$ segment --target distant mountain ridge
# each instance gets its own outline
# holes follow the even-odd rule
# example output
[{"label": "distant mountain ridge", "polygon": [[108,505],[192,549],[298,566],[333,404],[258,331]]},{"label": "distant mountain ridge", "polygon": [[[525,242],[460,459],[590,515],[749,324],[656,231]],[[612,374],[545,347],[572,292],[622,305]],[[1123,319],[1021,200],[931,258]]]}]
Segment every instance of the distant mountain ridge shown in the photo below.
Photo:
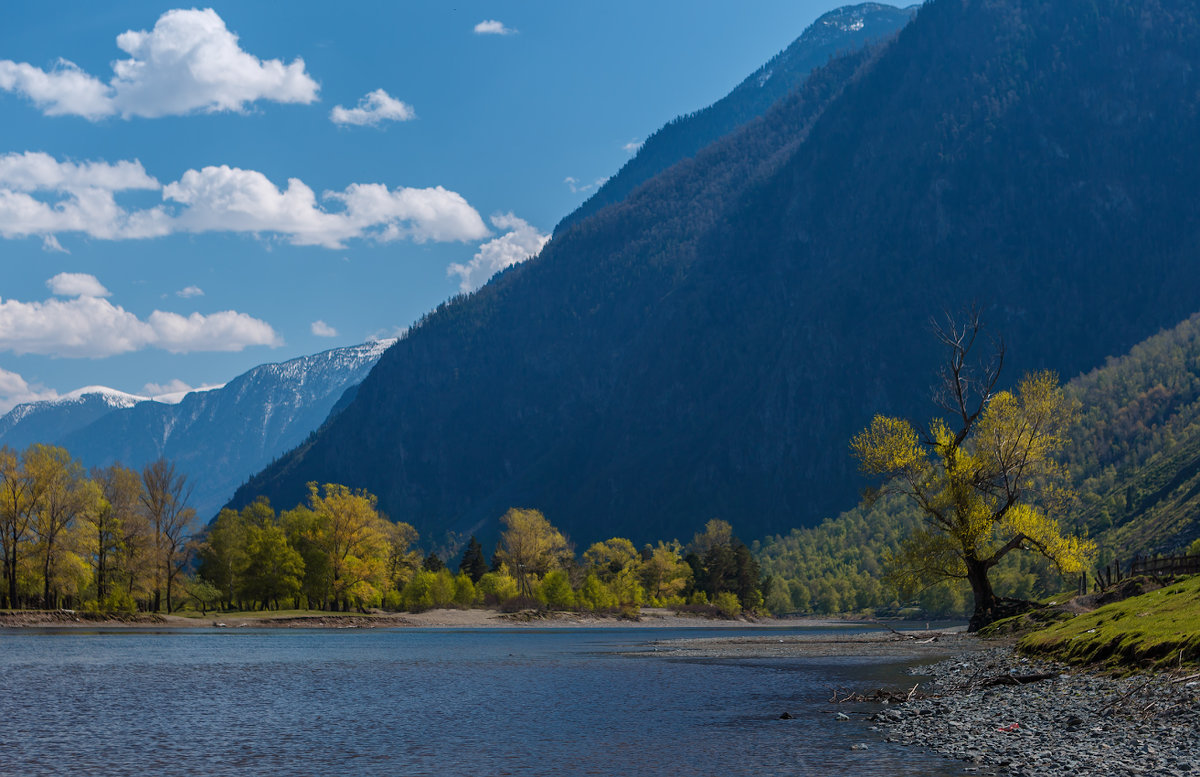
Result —
[{"label": "distant mountain ridge", "polygon": [[913,17],[917,5],[901,8],[873,2],[841,7],[822,15],[785,49],[745,79],[726,96],[712,105],[685,116],[677,117],[648,137],[632,158],[577,209],[563,219],[556,228],[557,232],[586,218],[602,208],[625,198],[638,186],[683,159],[694,156],[698,151],[747,122],[762,115],[777,101],[801,85],[814,69],[825,64],[836,54],[857,50],[868,43],[894,34]]},{"label": "distant mountain ridge", "polygon": [[116,461],[137,468],[161,456],[173,460],[194,486],[192,505],[203,518],[212,517],[243,480],[304,439],[324,422],[343,395],[361,381],[394,340],[382,340],[256,367],[217,388],[191,392],[171,403],[100,387],[89,387],[55,399],[18,406],[0,420],[0,443],[21,449],[36,441],[62,445],[88,466],[105,466]]},{"label": "distant mountain ridge", "polygon": [[0,442],[19,449],[24,448],[33,443],[58,439],[93,422],[112,411],[131,407],[141,402],[151,401],[150,397],[131,394],[102,386],[87,386],[55,398],[17,405],[0,418]]},{"label": "distant mountain ridge", "polygon": [[929,370],[942,361],[928,329],[929,316],[978,301],[990,330],[1005,337],[1010,378],[1036,367],[1077,375],[1194,312],[1200,296],[1195,172],[1200,166],[1200,9],[1185,0],[1096,0],[1085,5],[1048,0],[931,0],[896,37],[830,60],[763,115],[646,181],[624,198],[560,230],[538,257],[507,270],[478,292],[439,307],[382,358],[349,405],[314,437],[251,480],[234,498],[241,505],[259,495],[294,504],[308,480],[329,480],[378,493],[382,510],[435,539],[442,531],[491,531],[508,506],[536,507],[579,544],[621,535],[639,542],[689,535],[711,517],[726,518],[747,538],[788,531],[852,505],[863,482],[847,451],[848,440],[878,412],[917,418],[928,414]]}]

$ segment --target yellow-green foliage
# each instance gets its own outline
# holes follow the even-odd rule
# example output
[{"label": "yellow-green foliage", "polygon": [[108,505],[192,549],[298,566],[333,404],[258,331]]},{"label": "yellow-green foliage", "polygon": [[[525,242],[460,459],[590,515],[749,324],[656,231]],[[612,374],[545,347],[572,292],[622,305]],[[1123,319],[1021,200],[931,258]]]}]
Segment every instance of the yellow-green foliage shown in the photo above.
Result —
[{"label": "yellow-green foliage", "polygon": [[736,594],[724,590],[715,597],[713,604],[725,617],[730,619],[738,617],[742,611],[741,603]]},{"label": "yellow-green foliage", "polygon": [[1101,607],[1091,612],[1026,636],[1019,644],[1019,650],[1032,654],[1047,655],[1066,662],[1080,664],[1102,664],[1118,670],[1135,670],[1200,664],[1200,575],[1155,591]]},{"label": "yellow-green foliage", "polygon": [[496,572],[489,572],[483,575],[475,587],[486,604],[497,604],[518,596],[518,588],[516,580],[508,574],[506,569]]}]

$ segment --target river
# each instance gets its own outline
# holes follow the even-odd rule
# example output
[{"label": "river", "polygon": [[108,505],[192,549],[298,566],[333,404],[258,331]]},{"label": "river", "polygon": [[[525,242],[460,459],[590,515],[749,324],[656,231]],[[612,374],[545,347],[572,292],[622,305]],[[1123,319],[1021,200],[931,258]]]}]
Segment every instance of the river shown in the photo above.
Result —
[{"label": "river", "polygon": [[621,651],[658,639],[738,634],[734,629],[358,630],[0,630],[0,774],[7,775],[563,775],[960,775],[950,761],[882,741],[859,714],[848,722],[835,722],[828,701],[831,686],[863,689],[904,682],[900,665],[868,659],[681,660],[621,655]]}]

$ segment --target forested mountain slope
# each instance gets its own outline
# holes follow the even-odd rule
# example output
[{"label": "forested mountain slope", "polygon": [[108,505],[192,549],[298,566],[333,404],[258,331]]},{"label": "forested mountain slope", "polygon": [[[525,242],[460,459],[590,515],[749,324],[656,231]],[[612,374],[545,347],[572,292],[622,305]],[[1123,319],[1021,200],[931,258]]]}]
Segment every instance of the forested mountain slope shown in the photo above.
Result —
[{"label": "forested mountain slope", "polygon": [[854,502],[860,483],[845,442],[877,412],[924,417],[935,350],[925,324],[931,314],[978,300],[990,327],[1009,341],[1010,376],[1038,366],[1074,375],[1192,313],[1200,299],[1194,171],[1200,168],[1200,31],[1196,6],[1183,0],[1100,0],[1086,4],[1030,0],[932,0],[892,42],[832,61],[759,119],[652,179],[627,198],[558,233],[539,257],[501,274],[476,294],[442,305],[382,358],[351,404],[314,438],[239,490],[238,505],[264,493],[279,505],[297,502],[307,480],[339,482],[377,492],[384,511],[429,533],[486,530],[509,505],[537,507],[579,543],[619,534],[638,541],[689,534],[698,521],[715,516],[732,521],[743,536],[760,536],[807,524]]},{"label": "forested mountain slope", "polygon": [[556,227],[556,233],[584,219],[607,205],[623,200],[639,185],[683,159],[692,157],[701,149],[749,121],[762,115],[777,101],[801,85],[814,69],[825,64],[833,55],[852,51],[893,34],[907,23],[916,11],[916,5],[903,9],[878,3],[864,3],[839,8],[822,15],[793,43],[748,77],[729,94],[714,104],[691,114],[674,119],[647,138],[633,158],[603,184],[591,197]]},{"label": "forested mountain slope", "polygon": [[[1080,406],[1061,457],[1080,496],[1071,514],[1058,517],[1064,526],[1097,539],[1100,549],[1097,566],[1142,555],[1179,553],[1200,536],[1200,313],[1138,344],[1130,352],[1070,381],[1065,390]],[[893,497],[861,505],[815,527],[768,538],[755,547],[766,571],[787,583],[796,609],[833,611],[885,605],[897,595],[886,585],[884,555],[922,521],[920,511],[905,498]],[[1027,557],[1018,564],[1009,563],[995,575],[1006,593],[1027,596],[1054,592],[1063,586],[1048,566]],[[944,586],[925,595],[929,606],[940,607],[955,598]],[[917,422],[937,414],[931,402],[924,413],[913,418]],[[957,596],[965,604],[967,590]]]}]

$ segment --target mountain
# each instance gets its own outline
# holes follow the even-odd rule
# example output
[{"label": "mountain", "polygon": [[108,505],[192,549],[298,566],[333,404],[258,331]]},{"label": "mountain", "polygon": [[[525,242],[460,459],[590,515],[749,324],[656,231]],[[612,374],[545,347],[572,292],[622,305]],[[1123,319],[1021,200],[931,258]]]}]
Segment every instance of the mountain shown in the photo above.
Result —
[{"label": "mountain", "polygon": [[88,386],[56,398],[17,405],[0,418],[0,443],[16,449],[23,449],[34,443],[61,439],[65,435],[83,428],[114,410],[129,408],[151,398],[127,393],[101,386]]},{"label": "mountain", "polygon": [[762,115],[777,101],[801,85],[811,72],[837,54],[859,49],[869,42],[890,36],[907,24],[916,11],[916,5],[902,9],[878,3],[864,3],[839,8],[822,15],[789,46],[745,79],[730,93],[712,105],[688,115],[678,117],[650,135],[631,159],[576,210],[563,219],[556,228],[556,233],[584,219],[606,206],[623,200],[639,185],[683,159],[693,157],[701,149],[749,121]]},{"label": "mountain", "polygon": [[619,534],[641,541],[688,536],[709,517],[725,517],[749,538],[789,530],[853,504],[862,482],[847,452],[848,439],[878,412],[913,417],[928,415],[929,373],[943,360],[926,323],[931,315],[978,301],[991,332],[1005,336],[1010,379],[1033,367],[1077,375],[1192,313],[1200,300],[1194,171],[1200,168],[1200,12],[1185,0],[1098,0],[1085,4],[1032,0],[931,0],[895,38],[833,59],[758,118],[651,179],[623,199],[560,231],[538,257],[501,273],[479,292],[439,306],[383,357],[350,404],[315,437],[258,475],[234,497],[238,505],[264,493],[279,505],[298,502],[307,480],[335,481],[376,492],[383,510],[434,538],[445,530],[489,532],[508,506],[537,507],[580,544]]},{"label": "mountain", "polygon": [[163,456],[173,461],[194,486],[191,504],[203,518],[215,514],[242,481],[300,442],[324,422],[337,403],[364,378],[394,339],[331,350],[280,363],[257,366],[219,388],[188,393],[173,404],[106,390],[98,393],[86,388],[64,398],[17,407],[0,421],[0,443],[22,448],[32,442],[51,442],[64,447],[88,466],[105,466],[115,461],[136,468]]}]

